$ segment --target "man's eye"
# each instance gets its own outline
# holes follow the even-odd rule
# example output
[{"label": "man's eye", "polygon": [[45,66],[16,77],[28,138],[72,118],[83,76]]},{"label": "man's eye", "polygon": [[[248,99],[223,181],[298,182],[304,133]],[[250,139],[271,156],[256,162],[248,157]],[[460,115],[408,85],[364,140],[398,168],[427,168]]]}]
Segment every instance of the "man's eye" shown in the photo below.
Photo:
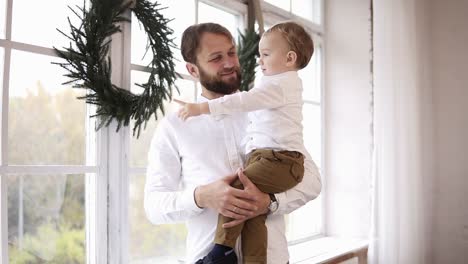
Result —
[{"label": "man's eye", "polygon": [[234,52],[229,52],[228,55],[231,56],[235,56],[236,54],[236,52],[232,51]]},{"label": "man's eye", "polygon": [[221,56],[218,56],[214,58],[209,61],[216,62],[221,60]]}]

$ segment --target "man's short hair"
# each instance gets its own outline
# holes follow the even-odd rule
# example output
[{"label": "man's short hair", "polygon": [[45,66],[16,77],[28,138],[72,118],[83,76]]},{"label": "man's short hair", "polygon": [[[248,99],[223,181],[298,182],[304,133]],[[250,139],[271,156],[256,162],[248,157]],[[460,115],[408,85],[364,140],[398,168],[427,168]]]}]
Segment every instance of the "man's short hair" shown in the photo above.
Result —
[{"label": "man's short hair", "polygon": [[234,39],[229,31],[224,27],[218,24],[214,23],[201,23],[188,27],[183,33],[181,41],[181,51],[184,61],[191,63],[196,64],[197,60],[197,54],[199,50],[200,40],[204,33],[210,33],[217,34],[225,36],[235,44]]},{"label": "man's short hair", "polygon": [[299,70],[305,68],[308,64],[313,54],[314,50],[314,46],[313,41],[310,35],[306,32],[304,28],[298,24],[294,22],[289,21],[276,24],[267,30],[264,34],[272,33],[273,32],[277,32],[281,34],[283,38],[287,41],[290,50],[294,51],[297,55],[296,67],[297,66]]}]

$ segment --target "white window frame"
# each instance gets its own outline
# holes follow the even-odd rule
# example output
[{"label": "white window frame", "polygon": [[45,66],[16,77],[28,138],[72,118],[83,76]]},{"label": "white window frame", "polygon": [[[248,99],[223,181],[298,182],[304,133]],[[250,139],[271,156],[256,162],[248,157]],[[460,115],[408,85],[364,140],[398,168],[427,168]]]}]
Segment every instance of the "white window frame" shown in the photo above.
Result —
[{"label": "white window frame", "polygon": [[274,24],[280,21],[289,20],[297,21],[306,27],[307,31],[314,37],[314,45],[321,47],[321,88],[320,86],[321,94],[320,102],[308,100],[304,100],[304,104],[309,104],[321,107],[321,121],[322,119],[321,134],[322,138],[321,143],[321,164],[319,166],[321,171],[322,189],[320,196],[321,196],[322,219],[322,226],[320,232],[310,236],[296,240],[290,241],[287,243],[291,246],[325,236],[326,225],[325,202],[326,197],[325,188],[326,180],[324,175],[326,175],[325,169],[325,148],[324,144],[326,137],[324,121],[325,119],[324,109],[325,95],[325,75],[324,71],[325,67],[325,59],[324,30],[324,0],[321,0],[320,6],[322,15],[320,24],[319,25],[305,19],[292,13],[292,12],[281,9],[265,1],[261,1],[263,15],[265,24]]},{"label": "white window frame", "polygon": [[[128,128],[122,128],[118,134],[114,132],[116,127],[115,122],[95,133],[94,129],[96,120],[87,118],[86,129],[86,165],[8,165],[8,130],[9,88],[11,57],[12,50],[26,51],[34,54],[58,57],[52,48],[48,48],[36,45],[12,41],[13,0],[6,0],[6,12],[5,39],[0,39],[0,47],[4,49],[3,86],[1,94],[1,108],[2,112],[0,125],[1,129],[0,184],[0,222],[1,226],[0,233],[1,244],[0,253],[0,264],[9,264],[8,249],[8,214],[6,177],[10,174],[29,174],[36,178],[48,173],[61,174],[85,174],[86,187],[85,202],[86,224],[86,253],[87,263],[126,263],[126,252],[121,250],[126,248],[127,223],[125,221],[127,208],[126,203],[128,199],[123,199],[128,191],[123,187],[127,181],[125,161],[128,155],[123,150],[128,144],[127,134]],[[116,50],[122,49],[121,36],[116,35],[112,45],[112,53],[113,61],[118,63],[123,60]],[[130,79],[123,75],[120,81],[113,77],[113,83],[119,85]],[[123,72],[122,68],[114,67],[112,76],[119,76],[119,71]],[[91,107],[87,106],[87,117],[92,112]],[[121,166],[110,166],[116,164]],[[127,44],[129,48],[129,40]]]}]

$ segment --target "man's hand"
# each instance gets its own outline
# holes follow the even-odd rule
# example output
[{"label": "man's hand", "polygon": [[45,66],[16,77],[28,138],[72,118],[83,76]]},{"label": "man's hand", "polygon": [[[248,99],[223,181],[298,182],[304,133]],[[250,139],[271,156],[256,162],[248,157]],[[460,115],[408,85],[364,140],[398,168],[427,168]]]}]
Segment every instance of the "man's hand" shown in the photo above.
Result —
[{"label": "man's hand", "polygon": [[176,99],[174,99],[174,101],[182,106],[179,110],[178,113],[179,118],[180,118],[185,121],[188,117],[202,115],[200,114],[205,114],[209,113],[209,107],[207,103],[199,103],[201,104],[195,103],[189,103]]},{"label": "man's hand", "polygon": [[255,201],[258,199],[258,195],[251,191],[237,189],[229,185],[238,177],[237,173],[232,175],[227,176],[222,179],[209,184],[200,186],[195,189],[194,195],[196,204],[200,207],[212,208],[222,215],[238,220],[243,220],[258,215],[259,210],[258,205]]},{"label": "man's hand", "polygon": [[227,228],[235,226],[251,218],[264,214],[268,213],[268,207],[270,203],[270,198],[268,194],[264,193],[257,188],[243,172],[240,169],[238,172],[238,176],[240,180],[244,186],[244,191],[249,194],[253,198],[249,202],[258,209],[251,211],[251,214],[244,218],[234,220],[228,223],[223,224],[223,228]]}]

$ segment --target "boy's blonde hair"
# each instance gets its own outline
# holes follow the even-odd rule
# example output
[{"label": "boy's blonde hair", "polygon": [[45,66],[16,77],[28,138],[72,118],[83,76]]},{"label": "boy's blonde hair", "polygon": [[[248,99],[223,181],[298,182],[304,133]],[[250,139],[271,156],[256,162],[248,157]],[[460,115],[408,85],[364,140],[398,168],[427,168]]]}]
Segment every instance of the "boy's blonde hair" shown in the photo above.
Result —
[{"label": "boy's blonde hair", "polygon": [[290,50],[295,52],[297,55],[296,67],[297,66],[299,70],[305,68],[308,64],[313,54],[314,50],[314,46],[313,41],[310,35],[306,32],[304,28],[298,24],[294,22],[289,21],[280,23],[273,26],[266,31],[265,31],[264,35],[269,33],[276,32],[280,33],[287,42]]}]

